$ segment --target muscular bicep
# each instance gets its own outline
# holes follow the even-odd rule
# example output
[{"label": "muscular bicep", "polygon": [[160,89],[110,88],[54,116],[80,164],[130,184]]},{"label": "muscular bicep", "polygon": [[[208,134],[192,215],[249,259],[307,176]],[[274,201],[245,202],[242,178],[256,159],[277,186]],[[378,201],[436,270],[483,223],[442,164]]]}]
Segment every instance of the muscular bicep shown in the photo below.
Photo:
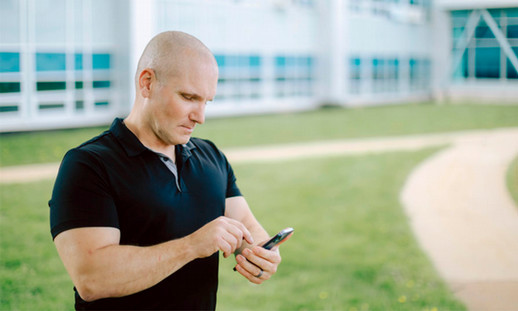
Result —
[{"label": "muscular bicep", "polygon": [[80,277],[82,273],[88,273],[88,269],[92,266],[92,256],[95,251],[111,245],[118,245],[120,241],[120,233],[119,229],[112,227],[86,227],[71,229],[58,234],[54,240],[58,253],[64,264],[74,283]]}]

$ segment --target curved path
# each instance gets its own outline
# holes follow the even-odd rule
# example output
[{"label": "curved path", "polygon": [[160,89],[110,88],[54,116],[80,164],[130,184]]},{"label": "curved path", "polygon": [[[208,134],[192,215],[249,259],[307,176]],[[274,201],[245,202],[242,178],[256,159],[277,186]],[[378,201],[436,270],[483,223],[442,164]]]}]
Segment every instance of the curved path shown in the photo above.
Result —
[{"label": "curved path", "polygon": [[518,310],[518,209],[507,190],[506,181],[506,174],[511,162],[518,154],[518,130],[494,131],[481,135],[456,139],[451,147],[440,152],[425,161],[413,171],[401,193],[401,200],[410,219],[411,225],[422,247],[429,256],[439,272],[459,298],[464,301],[469,310],[510,310]]}]

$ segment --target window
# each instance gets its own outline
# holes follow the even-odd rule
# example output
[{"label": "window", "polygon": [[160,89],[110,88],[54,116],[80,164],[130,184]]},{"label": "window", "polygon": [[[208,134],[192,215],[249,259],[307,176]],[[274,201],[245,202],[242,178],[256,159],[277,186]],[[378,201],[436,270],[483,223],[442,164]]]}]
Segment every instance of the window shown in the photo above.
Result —
[{"label": "window", "polygon": [[355,57],[351,58],[349,63],[350,63],[349,71],[350,73],[349,78],[350,88],[350,93],[355,94],[360,94],[361,92],[361,74],[362,62],[360,58],[358,57]]},{"label": "window", "polygon": [[35,58],[36,56],[36,71],[62,71],[66,70],[66,53],[36,53]]},{"label": "window", "polygon": [[[507,79],[518,79],[518,73],[516,69],[512,64],[508,58],[506,61],[506,65],[507,69],[506,76]],[[518,47],[514,47],[513,50],[516,56],[517,54],[518,56]]]},{"label": "window", "polygon": [[106,54],[103,53],[99,54],[93,54],[92,57],[92,66],[94,70],[107,70],[111,68],[111,58],[110,54]]},{"label": "window", "polygon": [[387,71],[386,75],[387,83],[387,91],[389,91],[394,92],[398,90],[399,80],[399,60],[397,59],[388,59],[387,62]]},{"label": "window", "polygon": [[410,58],[409,63],[409,81],[411,90],[424,90],[429,88],[430,81],[431,77],[431,63],[429,59]]},{"label": "window", "polygon": [[313,94],[313,58],[309,56],[292,56],[283,55],[275,57],[275,97],[300,96],[309,96]]},{"label": "window", "polygon": [[261,88],[262,86],[262,58],[258,55],[232,55],[216,54],[215,57],[220,71],[218,83],[218,92],[216,99],[258,98],[262,96]]},{"label": "window", "polygon": [[[453,79],[464,79],[468,78],[483,79],[518,79],[516,70],[511,63],[494,34],[483,17],[475,29],[474,36],[470,42],[468,47],[463,51],[453,48],[452,55],[463,53],[462,58],[458,67],[454,68]],[[488,10],[504,36],[507,36],[507,40],[515,54],[518,54],[518,9],[514,8],[506,9],[492,9]],[[453,46],[456,47],[459,40],[465,40],[460,36],[463,32],[469,16],[473,11],[464,10],[462,11],[452,11],[451,16],[452,20],[453,42]]]},{"label": "window", "polygon": [[21,89],[20,76],[20,54],[15,52],[0,52],[0,73],[3,73],[0,77],[0,94],[5,93],[19,93]]},{"label": "window", "polygon": [[385,68],[386,64],[384,59],[374,58],[372,61],[372,78],[373,92],[377,93],[379,92],[383,92],[385,89]]},{"label": "window", "polygon": [[500,78],[500,48],[484,48],[476,47],[475,58],[475,78]]},{"label": "window", "polygon": [[0,71],[1,73],[14,72],[19,72],[20,70],[20,54],[15,52],[0,52]]}]

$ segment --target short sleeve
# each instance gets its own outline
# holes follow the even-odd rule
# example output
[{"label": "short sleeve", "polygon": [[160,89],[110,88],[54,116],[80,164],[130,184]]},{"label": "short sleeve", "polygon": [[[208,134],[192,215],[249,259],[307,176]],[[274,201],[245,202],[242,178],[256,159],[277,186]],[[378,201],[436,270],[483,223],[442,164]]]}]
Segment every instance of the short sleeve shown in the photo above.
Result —
[{"label": "short sleeve", "polygon": [[106,175],[102,163],[91,154],[84,150],[78,149],[72,149],[65,156],[60,167],[49,204],[50,210],[50,220],[51,232],[53,239],[60,233],[70,229],[82,227],[114,227],[119,228],[117,212]]},{"label": "short sleeve", "polygon": [[211,156],[215,158],[218,166],[226,173],[226,187],[225,198],[228,198],[238,196],[242,196],[241,192],[237,185],[235,175],[231,165],[228,160],[224,154],[212,141],[205,139],[196,140],[198,141],[207,144],[209,148]]},{"label": "short sleeve", "polygon": [[227,164],[227,173],[228,171],[226,198],[234,197],[238,196],[242,196],[241,192],[237,185],[235,176],[232,168],[230,164],[225,157],[225,160]]}]

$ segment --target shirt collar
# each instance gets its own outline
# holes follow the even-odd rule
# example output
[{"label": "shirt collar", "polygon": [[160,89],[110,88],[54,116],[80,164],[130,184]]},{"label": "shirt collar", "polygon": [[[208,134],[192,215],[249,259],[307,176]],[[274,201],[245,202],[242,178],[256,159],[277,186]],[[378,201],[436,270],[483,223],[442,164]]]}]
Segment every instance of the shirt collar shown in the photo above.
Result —
[{"label": "shirt collar", "polygon": [[124,123],[122,118],[116,118],[111,125],[110,130],[113,134],[118,140],[128,156],[136,156],[142,153],[147,150],[147,149],[132,132],[128,129]]},{"label": "shirt collar", "polygon": [[183,162],[185,162],[192,154],[191,150],[195,149],[196,147],[194,143],[190,140],[185,144],[175,146],[178,148],[182,157]]},{"label": "shirt collar", "polygon": [[[137,156],[144,152],[150,150],[145,146],[143,145],[133,132],[128,129],[124,123],[122,118],[116,118],[111,125],[110,130],[118,140],[129,157]],[[192,154],[191,150],[195,149],[196,147],[190,139],[186,144],[176,146],[177,149],[178,147],[183,159],[188,159]]]}]

